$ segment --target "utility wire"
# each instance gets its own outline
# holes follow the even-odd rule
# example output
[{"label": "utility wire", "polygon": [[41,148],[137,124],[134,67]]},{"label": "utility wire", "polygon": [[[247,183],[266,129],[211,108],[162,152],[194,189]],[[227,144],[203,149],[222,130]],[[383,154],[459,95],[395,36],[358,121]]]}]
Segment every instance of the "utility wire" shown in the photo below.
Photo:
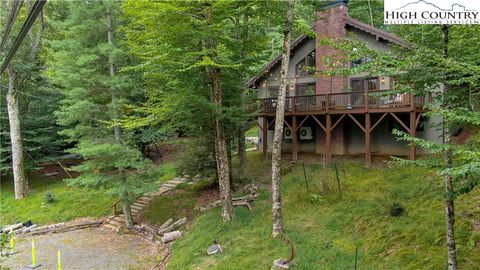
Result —
[{"label": "utility wire", "polygon": [[23,3],[23,0],[19,0],[21,1],[13,1],[12,9],[10,15],[10,16],[7,22],[7,26],[2,39],[0,43],[0,56],[2,55],[3,49],[9,36],[14,23],[17,16]]},{"label": "utility wire", "polygon": [[7,67],[26,36],[33,24],[36,19],[46,3],[47,0],[36,0],[31,9],[26,20],[22,26],[20,32],[15,40],[2,65],[0,69],[0,76],[4,72]]}]

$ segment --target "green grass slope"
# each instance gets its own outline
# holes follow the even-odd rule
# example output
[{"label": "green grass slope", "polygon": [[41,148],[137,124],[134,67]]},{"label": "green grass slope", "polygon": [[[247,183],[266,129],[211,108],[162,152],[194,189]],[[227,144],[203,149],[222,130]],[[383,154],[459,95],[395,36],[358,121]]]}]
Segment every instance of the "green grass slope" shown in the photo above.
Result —
[{"label": "green grass slope", "polygon": [[[47,177],[40,173],[33,173],[29,175],[29,193],[27,197],[21,200],[15,200],[14,195],[12,178],[2,176],[0,188],[0,226],[13,223],[19,221],[24,222],[31,219],[33,223],[41,225],[67,221],[82,217],[99,217],[109,215],[111,212],[110,206],[118,199],[113,198],[102,190],[95,190],[68,186],[63,179],[68,178],[65,174],[51,177]],[[162,164],[155,169],[155,177],[158,177],[158,184],[162,183],[175,177],[175,162],[168,162]],[[49,204],[44,201],[44,197],[46,192],[52,193],[56,199],[54,203]]]},{"label": "green grass slope", "polygon": [[[51,177],[46,177],[40,173],[34,173],[29,176],[29,193],[26,198],[19,200],[15,200],[13,189],[13,180],[10,178],[3,178],[1,183],[0,214],[1,212],[0,225],[11,224],[18,221],[24,222],[31,219],[33,223],[41,225],[66,221],[81,217],[100,217],[108,214],[110,210],[109,207],[114,201],[112,197],[104,194],[100,191],[95,191],[68,186],[63,180],[66,176],[62,175]],[[46,192],[52,193],[56,200],[52,203],[44,203],[44,197]]]},{"label": "green grass slope", "polygon": [[[413,167],[387,167],[367,169],[355,164],[341,164],[339,168],[339,176],[342,193],[342,200],[338,191],[336,179],[332,169],[325,170],[320,166],[306,166],[310,191],[306,190],[302,166],[297,166],[283,177],[282,184],[283,208],[285,233],[294,243],[297,253],[293,269],[353,269],[355,262],[355,250],[358,246],[358,269],[445,269],[446,263],[443,194],[442,180],[431,172]],[[271,216],[270,193],[264,189],[261,196],[253,205],[253,211],[243,208],[236,208],[234,222],[224,224],[220,219],[219,208],[198,217],[191,228],[173,246],[173,256],[167,269],[269,269],[274,258],[289,257],[289,249],[281,240],[271,239]],[[480,232],[478,226],[480,219],[480,189],[478,188],[456,200],[457,234],[459,269],[478,269],[480,262]],[[264,163],[257,154],[250,163],[250,172],[257,182],[268,183],[268,163]],[[214,238],[219,242],[225,251],[222,255],[206,257],[206,249]],[[395,205],[401,205],[406,211],[400,216],[392,216],[391,212]]]}]

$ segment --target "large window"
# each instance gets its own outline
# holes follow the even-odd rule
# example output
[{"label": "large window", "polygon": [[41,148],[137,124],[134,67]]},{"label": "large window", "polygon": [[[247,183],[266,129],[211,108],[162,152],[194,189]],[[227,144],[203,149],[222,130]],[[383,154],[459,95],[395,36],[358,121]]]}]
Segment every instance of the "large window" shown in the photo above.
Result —
[{"label": "large window", "polygon": [[353,92],[358,92],[368,90],[368,91],[372,91],[379,90],[379,81],[378,77],[373,77],[369,78],[359,78],[351,79],[350,82],[350,88],[351,86]]},{"label": "large window", "polygon": [[304,58],[299,62],[296,65],[296,74],[298,77],[302,77],[311,76],[315,74],[316,60],[315,51],[313,51],[310,53]]},{"label": "large window", "polygon": [[296,93],[294,93],[298,96],[309,95],[314,95],[315,93],[315,84],[298,84],[296,88]]}]

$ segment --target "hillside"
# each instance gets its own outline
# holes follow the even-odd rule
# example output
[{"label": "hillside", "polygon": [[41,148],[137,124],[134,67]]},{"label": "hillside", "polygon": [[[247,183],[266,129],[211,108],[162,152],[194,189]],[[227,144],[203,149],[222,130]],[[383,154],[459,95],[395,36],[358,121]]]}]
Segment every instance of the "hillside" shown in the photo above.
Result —
[{"label": "hillside", "polygon": [[[431,172],[413,167],[381,166],[367,170],[357,164],[339,164],[339,177],[342,193],[342,200],[339,195],[334,171],[329,168],[326,172],[321,165],[306,165],[310,193],[306,189],[302,165],[297,165],[284,176],[282,186],[286,235],[293,241],[297,253],[293,269],[353,269],[355,262],[355,250],[358,246],[358,269],[444,269],[446,264],[443,195],[443,181]],[[221,222],[218,208],[196,218],[183,238],[173,245],[173,256],[167,269],[269,269],[273,260],[280,257],[287,258],[290,254],[289,249],[282,241],[271,239],[271,223],[270,192],[262,189],[262,195],[253,205],[253,211],[243,208],[236,208],[234,222],[227,224]],[[480,190],[477,186],[470,194],[462,196],[456,202],[458,256],[460,269],[476,269],[480,263],[480,209],[477,204],[480,199]],[[269,162],[262,162],[259,154],[253,153],[250,157],[250,172],[257,183],[269,184],[268,172]],[[218,256],[206,257],[206,249],[214,238],[223,246],[224,253]],[[157,225],[163,220],[156,220]]]}]

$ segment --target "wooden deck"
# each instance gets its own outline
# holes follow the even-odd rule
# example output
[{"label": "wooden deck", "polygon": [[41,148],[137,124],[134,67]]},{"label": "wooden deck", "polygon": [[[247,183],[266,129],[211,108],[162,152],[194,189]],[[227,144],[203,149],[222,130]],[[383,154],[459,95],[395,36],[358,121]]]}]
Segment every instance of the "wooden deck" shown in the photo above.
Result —
[{"label": "wooden deck", "polygon": [[[298,131],[307,118],[311,118],[325,133],[326,161],[330,163],[332,154],[332,132],[343,119],[350,119],[365,133],[365,161],[368,166],[371,162],[371,133],[388,114],[396,121],[412,136],[416,136],[416,129],[419,123],[421,113],[425,110],[425,106],[432,98],[421,96],[415,96],[410,93],[400,93],[390,90],[379,90],[377,91],[368,91],[310,95],[300,96],[290,96],[286,98],[285,111],[285,125],[292,130],[292,160],[297,162],[298,140]],[[256,109],[258,116],[263,118],[262,124],[258,123],[263,135],[263,139],[267,137],[267,130],[273,126],[277,104],[277,98],[257,99]],[[416,158],[416,146],[411,144],[409,156],[412,160]],[[409,113],[409,119],[407,123],[398,118],[398,113]],[[263,142],[263,149],[264,157],[267,158],[267,144]],[[358,120],[358,114],[364,114],[363,121]],[[374,122],[371,115],[378,115]]]},{"label": "wooden deck", "polygon": [[[349,92],[343,93],[323,94],[286,97],[286,102],[285,107],[286,115],[316,115],[323,114],[368,113],[397,112],[422,111],[427,99],[423,96],[414,96],[410,93],[399,94],[391,90],[380,90],[378,91]],[[276,110],[277,98],[263,98],[257,100],[257,111],[263,116],[274,116]]]}]

